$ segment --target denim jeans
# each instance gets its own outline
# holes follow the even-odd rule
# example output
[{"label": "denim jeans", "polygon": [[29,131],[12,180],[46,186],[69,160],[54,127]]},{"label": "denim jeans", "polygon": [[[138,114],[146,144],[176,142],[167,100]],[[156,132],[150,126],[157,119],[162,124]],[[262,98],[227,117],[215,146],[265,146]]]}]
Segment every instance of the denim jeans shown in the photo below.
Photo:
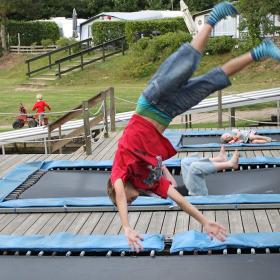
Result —
[{"label": "denim jeans", "polygon": [[178,50],[171,55],[165,60],[151,79],[142,94],[149,102],[160,110],[168,115],[172,118],[185,112],[197,104],[213,92],[223,89],[231,84],[228,77],[221,68],[215,68],[204,75],[190,79],[197,67],[202,55],[189,44],[187,43],[181,46]]},{"label": "denim jeans", "polygon": [[195,156],[192,156],[182,159],[181,164],[182,177],[185,185],[189,191],[189,195],[199,195],[201,196],[208,195],[208,190],[205,179],[205,175],[208,175],[217,172],[216,168],[212,162],[207,158],[203,158]]}]

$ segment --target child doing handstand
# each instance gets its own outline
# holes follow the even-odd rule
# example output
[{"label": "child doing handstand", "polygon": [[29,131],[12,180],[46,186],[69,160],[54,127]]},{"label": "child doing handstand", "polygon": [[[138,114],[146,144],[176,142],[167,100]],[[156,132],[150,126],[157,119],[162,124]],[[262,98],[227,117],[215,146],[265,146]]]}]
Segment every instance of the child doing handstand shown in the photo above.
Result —
[{"label": "child doing handstand", "polygon": [[271,57],[280,61],[280,50],[270,41],[265,41],[249,52],[228,62],[222,66],[214,69],[204,75],[193,78],[191,77],[198,65],[203,51],[213,28],[218,21],[227,16],[232,16],[237,14],[236,10],[230,3],[224,2],[215,6],[211,12],[206,22],[200,31],[194,38],[190,44],[184,44],[162,64],[149,82],[138,101],[136,112],[128,123],[118,144],[118,148],[115,155],[111,176],[107,188],[108,194],[118,209],[124,233],[131,248],[138,252],[142,247],[140,234],[130,226],[128,219],[128,211],[127,204],[132,202],[142,190],[152,192],[164,198],[168,197],[175,201],[182,209],[196,219],[210,236],[224,241],[227,232],[223,226],[207,218],[184,198],[173,186],[172,175],[162,168],[162,161],[174,156],[176,152],[168,139],[161,135],[173,118],[185,112],[215,91],[220,90],[230,85],[229,77],[254,61],[257,61],[265,57]]}]

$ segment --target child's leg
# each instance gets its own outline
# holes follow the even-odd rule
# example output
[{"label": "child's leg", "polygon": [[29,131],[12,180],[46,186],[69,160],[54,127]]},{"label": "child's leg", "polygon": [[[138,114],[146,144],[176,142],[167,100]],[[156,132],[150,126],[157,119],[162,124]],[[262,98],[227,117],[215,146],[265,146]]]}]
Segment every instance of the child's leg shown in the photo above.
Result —
[{"label": "child's leg", "polygon": [[182,160],[181,165],[182,175],[184,183],[189,191],[189,195],[208,195],[208,190],[205,179],[205,176],[216,172],[221,170],[228,169],[237,169],[238,167],[239,152],[235,151],[231,159],[231,160],[220,162],[214,161],[210,159],[205,159],[207,158],[197,160],[188,158]]},{"label": "child's leg", "polygon": [[201,54],[205,47],[209,38],[209,34],[216,23],[223,18],[229,15],[236,15],[237,11],[231,4],[224,2],[215,6],[210,15],[207,22],[190,44],[185,44],[169,57],[165,61],[159,68],[158,70],[152,78],[143,93],[145,97],[151,104],[156,105],[158,109],[173,117],[172,110],[166,110],[167,107],[175,101],[176,92],[179,91],[183,84],[187,83],[187,82],[195,70],[200,60]]},{"label": "child's leg", "polygon": [[196,105],[201,101],[212,93],[216,91],[221,90],[231,84],[229,78],[229,77],[245,68],[248,65],[254,61],[257,61],[263,58],[271,58],[280,61],[280,50],[273,42],[265,40],[259,45],[253,49],[249,52],[245,54],[233,59],[226,63],[221,67],[216,68],[209,72],[204,75],[191,79],[184,85],[180,89],[177,93],[174,104],[172,104],[172,111],[170,116],[174,118],[176,116],[181,114],[185,112],[192,107]]},{"label": "child's leg", "polygon": [[255,134],[256,135],[250,135],[249,139],[251,143],[256,144],[260,144],[264,143],[271,142],[272,139],[269,137],[264,136]]}]

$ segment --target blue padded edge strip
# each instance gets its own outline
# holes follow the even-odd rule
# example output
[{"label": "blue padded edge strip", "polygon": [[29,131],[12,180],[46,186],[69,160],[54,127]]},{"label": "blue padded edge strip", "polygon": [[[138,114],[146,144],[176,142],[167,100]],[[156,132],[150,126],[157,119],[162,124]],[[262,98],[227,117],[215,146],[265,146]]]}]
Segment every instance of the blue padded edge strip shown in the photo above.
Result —
[{"label": "blue padded edge strip", "polygon": [[[200,130],[190,129],[192,130],[181,131],[183,132],[177,131],[177,132],[170,130],[166,130],[164,133],[165,136],[169,138],[170,136],[174,136],[179,135],[180,137],[183,136],[206,136],[217,135],[221,135],[226,132],[231,131],[230,129],[226,129],[206,130]],[[253,129],[255,130],[257,134],[263,134],[261,135],[268,134],[280,134],[280,129],[276,129]]]},{"label": "blue padded edge strip", "polygon": [[207,234],[195,231],[188,231],[190,232],[179,233],[174,236],[170,252],[173,253],[181,251],[193,251],[222,250],[228,248],[276,248],[280,247],[280,232],[249,233],[233,234],[229,235],[224,242],[219,241],[215,239],[212,240]]},{"label": "blue padded edge strip", "polygon": [[[109,206],[113,206],[111,200],[107,197],[80,197],[74,198],[53,198],[31,199],[21,199],[11,200],[0,202],[0,208],[17,208],[38,207],[96,207]],[[135,206],[144,206],[167,205],[172,205],[172,202],[168,199],[164,199],[153,197],[139,197],[130,205]]]},{"label": "blue padded edge strip", "polygon": [[[76,235],[68,233],[56,233],[58,234],[46,235],[16,236],[4,235],[0,235],[0,250],[10,250],[25,251],[30,250],[50,252],[56,251],[57,252],[63,252],[67,251],[78,252],[84,251],[89,252],[107,252],[110,250],[114,252],[121,252],[123,251],[130,252],[131,250],[124,235]],[[164,239],[162,235],[152,234],[144,234],[142,243],[145,252],[153,250],[160,252],[164,249]]]},{"label": "blue padded edge strip", "polygon": [[[40,207],[93,207],[114,206],[108,197],[90,197],[88,198],[58,198],[36,199],[22,199],[5,201],[0,203],[0,208],[17,208]],[[273,204],[280,203],[280,194],[234,194],[230,195],[225,195],[193,196],[189,196],[185,197],[189,202],[195,205],[214,205],[229,204],[233,205],[246,204]],[[168,199],[163,199],[152,197],[138,197],[132,204],[132,206],[155,206],[164,205],[172,207],[174,203]]]},{"label": "blue padded edge strip", "polygon": [[242,204],[271,204],[280,203],[280,194],[231,194],[229,195],[219,195],[197,196],[187,196],[186,199],[191,203],[195,205],[211,205],[232,204],[237,204],[235,205]]},{"label": "blue padded edge strip", "polygon": [[[271,143],[255,144],[249,143],[247,144],[243,143],[225,144],[224,143],[225,148],[230,147],[238,148],[241,147],[276,147],[280,146],[280,142],[269,142]],[[197,144],[187,145],[181,145],[179,142],[181,141],[177,142],[176,146],[173,145],[176,143],[171,143],[176,149],[189,148],[187,149],[196,148],[220,148],[221,146],[221,144],[217,143]]]}]

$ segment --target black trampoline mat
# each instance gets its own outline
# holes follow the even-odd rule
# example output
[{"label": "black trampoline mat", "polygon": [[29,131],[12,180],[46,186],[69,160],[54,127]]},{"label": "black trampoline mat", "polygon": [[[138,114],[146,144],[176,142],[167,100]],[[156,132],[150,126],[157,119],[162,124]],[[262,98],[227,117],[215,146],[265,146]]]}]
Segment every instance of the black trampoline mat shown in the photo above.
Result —
[{"label": "black trampoline mat", "polygon": [[37,182],[31,187],[21,194],[20,198],[48,198],[71,197],[86,197],[107,196],[106,190],[107,184],[110,174],[110,172],[101,171],[73,170],[61,170],[57,171],[49,171],[41,177],[39,181]]},{"label": "black trampoline mat", "polygon": [[[218,135],[212,135],[206,136],[208,135],[198,136],[193,136],[183,135],[181,144],[182,146],[189,145],[196,145],[214,143],[221,143],[220,140],[220,136]],[[280,142],[280,134],[261,134],[270,137],[278,142]]]},{"label": "black trampoline mat", "polygon": [[206,183],[208,187],[209,194],[212,195],[240,194],[267,194],[280,193],[280,168],[264,168],[260,169],[255,169],[238,171],[228,172],[221,172],[217,174],[211,174],[206,177]]},{"label": "black trampoline mat", "polygon": [[36,279],[45,280],[53,279],[68,280],[88,279],[109,280],[107,279],[122,280],[128,279],[139,280],[160,280],[183,279],[200,280],[204,279],[209,280],[218,280],[223,279],[230,280],[243,279],[264,280],[262,279],[278,280],[280,271],[280,254],[266,254],[261,255],[231,255],[193,256],[159,256],[152,258],[148,256],[144,257],[113,257],[109,258],[103,257],[36,257],[14,256],[1,256],[0,261],[1,279],[18,280]]},{"label": "black trampoline mat", "polygon": [[[71,197],[90,197],[107,196],[106,190],[107,182],[111,172],[99,171],[60,170],[58,171],[50,171],[43,175],[40,180],[31,187],[21,194],[20,198],[26,199],[35,198],[48,198]],[[261,169],[257,169],[229,172],[217,173],[206,176],[206,180],[209,192],[209,194],[216,195],[221,195],[239,193],[259,194],[270,193],[280,193],[280,168],[263,168]],[[176,175],[174,177],[177,182],[178,186],[183,186],[182,176]],[[183,195],[187,195],[186,188],[180,187],[179,190]]]}]

